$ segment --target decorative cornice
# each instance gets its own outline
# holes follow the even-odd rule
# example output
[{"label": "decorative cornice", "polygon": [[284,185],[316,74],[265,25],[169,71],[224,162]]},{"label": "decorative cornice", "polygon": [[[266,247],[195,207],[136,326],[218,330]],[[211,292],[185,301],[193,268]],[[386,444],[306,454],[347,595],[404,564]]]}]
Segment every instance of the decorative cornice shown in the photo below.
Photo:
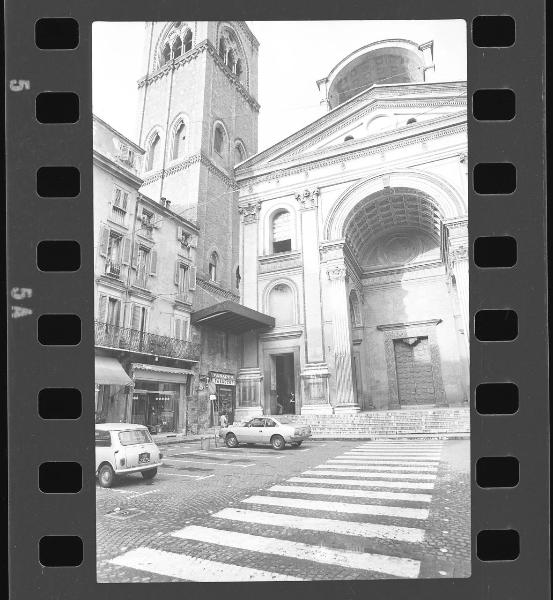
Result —
[{"label": "decorative cornice", "polygon": [[303,327],[293,326],[289,328],[280,328],[260,335],[260,339],[264,340],[285,339],[291,339],[300,337],[303,333]]},{"label": "decorative cornice", "polygon": [[240,94],[255,111],[259,112],[260,106],[256,99],[251,96],[248,90],[230,70],[220,57],[216,49],[210,41],[206,39],[195,46],[182,56],[172,60],[159,69],[150,76],[141,78],[138,82],[138,88],[148,85],[166,76],[172,71],[177,70],[186,64],[198,58],[202,53],[206,52],[213,58],[215,63],[235,87]]},{"label": "decorative cornice", "polygon": [[[279,176],[289,176],[326,167],[331,165],[344,163],[356,160],[367,156],[380,154],[408,146],[418,144],[443,137],[449,135],[454,135],[458,133],[463,133],[467,131],[467,122],[431,132],[425,135],[415,136],[404,138],[379,145],[326,158],[315,159],[307,163],[278,169]],[[238,184],[241,189],[250,186],[253,180],[257,184],[273,180],[275,171],[258,175],[250,175],[249,177],[239,180]]]},{"label": "decorative cornice", "polygon": [[[325,125],[328,121],[332,121],[342,112],[347,112],[359,104],[367,103],[388,98],[395,100],[401,95],[408,95],[415,96],[426,95],[434,98],[439,94],[443,94],[449,90],[456,92],[461,88],[466,96],[466,81],[461,82],[439,83],[398,84],[388,85],[376,85],[332,110],[293,134],[247,160],[241,165],[240,170],[248,168],[250,163],[277,154],[280,150],[284,151],[288,147],[293,146],[294,142],[299,141],[305,136],[315,132]],[[419,102],[414,106],[422,106]]]},{"label": "decorative cornice", "polygon": [[240,206],[238,209],[244,223],[247,224],[251,224],[257,222],[260,209],[261,211],[261,203],[257,202],[253,203],[251,202],[244,206]]},{"label": "decorative cornice", "polygon": [[210,158],[203,153],[199,152],[186,158],[178,163],[173,165],[167,169],[158,171],[152,175],[144,179],[144,185],[148,185],[162,178],[162,176],[169,176],[186,169],[195,164],[200,163],[207,167],[209,171],[215,175],[225,183],[226,185],[234,190],[238,190],[238,187],[234,179],[233,179],[226,174],[216,165],[212,162]]},{"label": "decorative cornice", "polygon": [[302,209],[306,210],[316,208],[318,201],[318,197],[320,194],[320,190],[318,187],[311,190],[306,189],[301,193],[296,193],[295,197]]},{"label": "decorative cornice", "polygon": [[206,291],[234,301],[239,301],[239,295],[226,289],[224,289],[216,285],[212,282],[198,276],[197,275],[196,282],[197,280],[197,285]]},{"label": "decorative cornice", "polygon": [[[422,102],[392,99],[375,99],[368,104],[367,108],[350,116],[349,118],[339,122],[296,147],[288,156],[294,156],[303,152],[326,138],[330,137],[335,133],[364,117],[380,109],[399,108],[442,108],[448,106],[455,106],[466,107],[466,102],[455,97],[446,99],[439,98],[440,101],[430,101]],[[416,133],[421,130],[427,128],[431,123],[450,119],[455,113],[453,114],[443,115],[435,119],[424,121],[418,121],[414,124],[404,126],[409,133]],[[374,134],[370,137],[377,140],[390,134],[390,131],[386,131],[379,134]],[[345,142],[345,144],[352,144],[361,140],[356,140],[353,142]]]},{"label": "decorative cornice", "polygon": [[430,320],[425,320],[410,322],[404,322],[387,324],[377,325],[377,329],[382,331],[396,329],[400,329],[412,327],[431,326],[435,326],[442,322],[442,319],[428,319]]}]

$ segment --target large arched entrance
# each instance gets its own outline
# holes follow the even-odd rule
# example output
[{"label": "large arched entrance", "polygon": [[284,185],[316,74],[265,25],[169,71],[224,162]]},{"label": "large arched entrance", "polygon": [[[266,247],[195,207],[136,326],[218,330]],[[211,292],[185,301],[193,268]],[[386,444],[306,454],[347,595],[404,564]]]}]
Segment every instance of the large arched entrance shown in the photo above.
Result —
[{"label": "large arched entrance", "polygon": [[[343,241],[343,261],[349,274],[344,283],[344,292],[350,300],[350,330],[352,385],[354,397],[361,409],[387,409],[453,405],[465,402],[468,396],[468,359],[461,301],[448,264],[447,239],[447,225],[451,220],[452,203],[445,206],[426,190],[406,185],[381,185],[366,194],[360,192],[347,210],[338,206],[333,215],[341,215],[339,236]],[[352,291],[360,304],[356,311],[351,304]],[[329,232],[337,224],[329,222]],[[337,374],[336,382],[346,380]]]}]

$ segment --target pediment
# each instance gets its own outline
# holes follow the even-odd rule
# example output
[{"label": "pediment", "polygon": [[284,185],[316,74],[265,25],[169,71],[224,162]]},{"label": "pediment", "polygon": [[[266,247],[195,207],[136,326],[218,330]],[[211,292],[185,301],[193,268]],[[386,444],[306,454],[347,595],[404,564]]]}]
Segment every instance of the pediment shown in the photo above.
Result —
[{"label": "pediment", "polygon": [[466,85],[463,81],[445,84],[419,84],[374,86],[322,116],[294,134],[243,162],[236,170],[236,178],[261,170],[285,167],[291,162],[299,163],[339,152],[347,152],[362,146],[380,143],[382,139],[395,135],[411,135],[422,129],[426,130],[432,122],[466,113]]}]

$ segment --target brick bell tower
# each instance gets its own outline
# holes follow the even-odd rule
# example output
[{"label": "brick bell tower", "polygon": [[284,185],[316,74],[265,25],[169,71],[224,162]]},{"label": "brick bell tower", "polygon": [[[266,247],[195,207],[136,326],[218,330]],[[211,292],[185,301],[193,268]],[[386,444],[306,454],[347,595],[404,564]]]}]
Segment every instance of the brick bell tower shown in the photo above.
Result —
[{"label": "brick bell tower", "polygon": [[257,64],[259,43],[246,24],[239,22],[148,22],[145,26],[144,76],[139,81],[138,142],[146,151],[142,172],[144,184],[140,191],[160,203],[169,202],[172,210],[197,223],[200,228],[196,257],[198,283],[206,280],[208,292],[196,295],[195,308],[221,301],[234,295],[238,299],[239,224],[238,195],[233,173],[234,166],[256,152],[258,140]]}]

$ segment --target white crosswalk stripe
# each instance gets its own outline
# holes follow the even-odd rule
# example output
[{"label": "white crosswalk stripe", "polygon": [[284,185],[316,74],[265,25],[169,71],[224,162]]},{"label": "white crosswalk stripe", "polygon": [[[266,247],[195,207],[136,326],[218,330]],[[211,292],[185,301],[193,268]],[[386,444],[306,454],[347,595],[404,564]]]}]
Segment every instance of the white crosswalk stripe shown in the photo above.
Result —
[{"label": "white crosswalk stripe", "polygon": [[[378,573],[392,577],[415,578],[420,574],[420,548],[417,555],[410,555],[410,547],[416,548],[425,538],[425,528],[429,517],[434,485],[437,478],[443,446],[441,441],[382,440],[361,444],[287,479],[242,500],[240,507],[227,507],[213,514],[202,525],[190,525],[172,532],[171,537],[187,546],[177,552],[142,547],[129,551],[109,561],[116,565],[182,580],[214,582],[312,580],[312,569],[293,571],[295,576],[287,575],[282,562],[267,563],[266,555],[276,555],[285,561],[291,559],[357,571]],[[359,551],[360,540],[387,540],[386,550],[391,555]],[[351,547],[336,547],[332,535],[352,537]],[[235,458],[232,454],[219,450],[205,455]],[[235,558],[229,559],[227,548],[240,550]],[[320,533],[320,544],[310,543],[314,532]],[[177,462],[195,461],[196,457],[169,459]],[[408,545],[394,550],[395,544],[404,542]],[[246,559],[246,564],[230,564],[229,560],[239,563]],[[206,545],[198,547],[195,542]]]},{"label": "white crosswalk stripe", "polygon": [[286,498],[267,496],[251,496],[243,501],[244,503],[291,508],[295,508],[303,510],[312,510],[353,514],[378,515],[389,516],[412,519],[419,519],[423,520],[428,518],[428,510],[424,509],[406,508],[394,506],[372,505],[357,504],[341,502],[298,499],[294,498]]},{"label": "white crosswalk stripe", "polygon": [[[324,495],[348,497],[381,499],[403,501],[430,502],[432,496],[428,494],[377,491],[373,490],[362,490],[345,488],[339,489],[327,487],[317,487],[286,485],[274,485],[267,490],[288,493],[297,493],[315,495]],[[342,481],[324,479],[293,477],[287,480],[294,483],[325,483],[329,484],[336,483],[343,485]],[[360,482],[356,481],[350,484],[351,486]]]},{"label": "white crosswalk stripe", "polygon": [[323,532],[370,538],[380,538],[408,542],[422,542],[424,537],[424,530],[419,528],[388,525],[381,524],[312,517],[297,516],[288,514],[266,512],[231,508],[227,508],[213,514],[216,518],[288,528]]},{"label": "white crosswalk stripe", "polygon": [[130,551],[109,561],[113,564],[189,581],[204,582],[269,581],[299,581],[303,579],[282,574],[209,560],[160,550],[142,547]]},{"label": "white crosswalk stripe", "polygon": [[430,466],[410,466],[410,463],[400,466],[388,466],[375,464],[371,461],[352,459],[332,459],[334,460],[329,460],[327,464],[363,464],[370,468],[372,471],[395,472],[393,471],[416,472],[436,472],[438,468],[438,465]]},{"label": "white crosswalk stripe", "polygon": [[275,538],[258,536],[232,531],[208,528],[197,526],[190,526],[171,534],[176,537],[268,554],[283,556],[325,564],[335,565],[343,567],[376,572],[404,578],[417,578],[420,568],[420,562],[412,559],[329,548]]}]

